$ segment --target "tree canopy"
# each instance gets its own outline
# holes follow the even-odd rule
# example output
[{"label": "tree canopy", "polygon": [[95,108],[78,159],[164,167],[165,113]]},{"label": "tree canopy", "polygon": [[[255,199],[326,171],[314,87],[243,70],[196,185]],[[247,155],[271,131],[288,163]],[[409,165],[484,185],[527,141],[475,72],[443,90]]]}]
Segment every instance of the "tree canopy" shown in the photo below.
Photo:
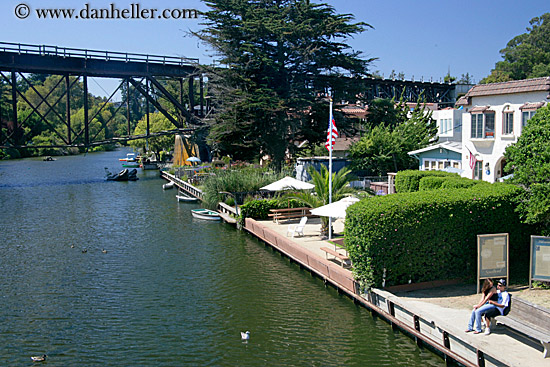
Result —
[{"label": "tree canopy", "polygon": [[[155,152],[158,159],[160,155],[161,150],[169,150],[173,148],[174,144],[174,135],[165,135],[163,136],[154,136],[147,139],[139,139],[128,142],[130,145],[137,148],[142,148],[144,152],[147,145],[151,151]],[[149,129],[151,133],[167,131],[172,130],[174,127],[172,123],[163,115],[159,112],[149,113]],[[147,115],[145,115],[138,123],[134,131],[134,135],[145,135],[147,131]]]},{"label": "tree canopy", "polygon": [[[388,103],[379,103],[379,105],[384,106],[385,112],[379,121],[370,122],[373,127],[364,134],[359,141],[350,147],[350,154],[352,161],[352,167],[356,170],[362,170],[367,175],[384,175],[388,172],[395,172],[406,169],[416,168],[418,164],[417,160],[406,153],[425,147],[435,140],[437,132],[436,121],[431,118],[431,114],[420,99],[412,110],[402,100],[395,106],[394,102]],[[392,120],[388,120],[387,116],[391,116]]]},{"label": "tree canopy", "polygon": [[[209,69],[209,74],[215,82],[210,84],[218,105],[208,140],[213,149],[223,155],[230,154],[236,159],[248,159],[268,153],[277,165],[284,160],[285,152],[295,150],[294,141],[307,140],[314,144],[325,138],[328,118],[328,104],[320,98],[329,88],[333,90],[335,99],[353,99],[358,91],[354,85],[353,80],[367,74],[367,66],[372,59],[366,60],[346,43],[346,39],[367,29],[371,26],[363,22],[353,23],[353,16],[349,14],[337,14],[333,8],[325,4],[313,4],[306,0],[279,0],[275,1],[255,0],[207,0],[206,5],[211,9],[204,13],[205,29],[194,34],[211,47],[223,67]],[[345,130],[346,126],[342,123],[338,127]],[[337,78],[344,75],[349,78]]]},{"label": "tree canopy", "polygon": [[504,61],[497,62],[490,75],[480,81],[480,83],[490,83],[531,78],[544,77],[550,75],[550,13],[546,13],[541,16],[533,18],[530,22],[530,27],[526,27],[528,32],[517,36],[510,40],[505,48],[500,51]]},{"label": "tree canopy", "polygon": [[550,234],[550,146],[548,142],[550,138],[550,104],[545,107],[540,109],[526,125],[516,143],[506,148],[505,156],[507,163],[505,170],[514,174],[512,181],[526,189],[521,199],[518,209],[527,223],[542,223],[545,236]]}]

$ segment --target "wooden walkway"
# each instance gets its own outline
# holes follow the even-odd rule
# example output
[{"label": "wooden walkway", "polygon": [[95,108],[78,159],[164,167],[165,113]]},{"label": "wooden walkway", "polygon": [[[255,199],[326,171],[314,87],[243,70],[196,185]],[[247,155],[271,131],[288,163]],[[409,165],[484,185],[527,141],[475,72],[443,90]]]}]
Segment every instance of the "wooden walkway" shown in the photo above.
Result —
[{"label": "wooden walkway", "polygon": [[353,277],[352,271],[342,268],[338,263],[325,259],[326,254],[320,247],[331,248],[335,246],[320,237],[320,223],[307,223],[304,232],[304,237],[286,238],[287,225],[279,225],[269,221],[256,221],[247,217],[244,228],[249,232],[315,274],[370,310],[388,321],[392,326],[403,330],[412,335],[419,345],[424,344],[428,345],[454,360],[466,366],[479,366],[550,367],[550,359],[543,359],[542,348],[538,345],[521,339],[500,327],[489,336],[464,333],[471,311],[464,309],[453,309],[444,307],[421,300],[410,300],[381,289],[373,289],[368,292],[362,291]]}]

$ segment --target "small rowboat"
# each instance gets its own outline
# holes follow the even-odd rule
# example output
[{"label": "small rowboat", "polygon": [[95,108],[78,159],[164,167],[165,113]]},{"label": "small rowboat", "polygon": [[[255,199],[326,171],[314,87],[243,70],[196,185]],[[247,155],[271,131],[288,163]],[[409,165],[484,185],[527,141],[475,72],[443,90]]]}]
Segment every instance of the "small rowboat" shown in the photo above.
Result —
[{"label": "small rowboat", "polygon": [[162,185],[163,190],[172,189],[174,187],[174,183],[175,182],[171,181],[167,183]]},{"label": "small rowboat", "polygon": [[191,210],[193,217],[194,217],[198,219],[209,220],[220,220],[221,218],[218,212],[213,211],[208,209],[195,209]]},{"label": "small rowboat", "polygon": [[176,196],[177,200],[181,202],[194,202],[198,201],[198,199],[194,197],[188,196],[180,192]]}]

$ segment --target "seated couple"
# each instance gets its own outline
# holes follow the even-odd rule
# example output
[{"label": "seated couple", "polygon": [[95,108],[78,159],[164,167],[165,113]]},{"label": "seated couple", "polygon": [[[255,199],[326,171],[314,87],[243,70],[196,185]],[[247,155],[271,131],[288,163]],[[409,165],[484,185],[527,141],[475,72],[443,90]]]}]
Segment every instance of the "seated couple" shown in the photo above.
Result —
[{"label": "seated couple", "polygon": [[[489,335],[491,332],[489,327],[491,318],[496,316],[503,315],[505,308],[509,306],[510,297],[506,289],[506,282],[504,279],[500,279],[497,284],[498,291],[493,285],[493,281],[490,279],[485,279],[482,290],[483,295],[481,300],[478,304],[473,306],[473,310],[470,318],[466,332],[474,332],[474,334],[478,334],[482,332],[481,321],[482,316],[485,316],[486,329],[485,330],[485,335]],[[475,332],[474,329],[474,320],[475,322]]]}]

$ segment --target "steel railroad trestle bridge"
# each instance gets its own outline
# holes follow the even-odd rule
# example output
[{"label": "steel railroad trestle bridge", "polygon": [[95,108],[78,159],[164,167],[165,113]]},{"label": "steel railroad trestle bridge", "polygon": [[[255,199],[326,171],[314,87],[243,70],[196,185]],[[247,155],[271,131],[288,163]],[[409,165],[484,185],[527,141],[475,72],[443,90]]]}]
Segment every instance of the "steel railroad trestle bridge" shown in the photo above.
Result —
[{"label": "steel railroad trestle bridge", "polygon": [[[210,106],[205,106],[204,85],[204,78],[199,69],[198,59],[69,48],[53,46],[22,44],[0,42],[0,77],[11,89],[8,111],[0,105],[0,147],[29,148],[54,147],[87,147],[154,136],[181,133],[191,133],[203,124],[201,118],[205,117]],[[117,88],[91,117],[89,105],[88,77],[110,78],[122,80]],[[130,105],[131,96],[136,94],[144,98],[146,103],[147,128],[145,135],[132,135],[135,126],[131,126]],[[33,127],[28,120],[31,115],[37,115],[42,123],[61,141],[62,145],[28,145]],[[104,121],[100,129],[90,129],[91,123],[124,85],[127,91],[125,100],[120,103],[108,121]],[[126,105],[127,135],[105,139],[100,137],[100,133],[107,130],[109,124],[117,112]],[[61,75],[55,86],[47,93],[40,93],[24,74]],[[155,133],[149,132],[149,119],[150,105],[165,116],[174,126],[172,130]],[[71,98],[82,97],[83,115],[84,124],[71,124]],[[26,103],[33,112],[24,118],[18,115],[17,105],[19,101]],[[18,87],[18,83],[27,83],[37,97],[31,101]],[[180,83],[176,91],[170,91],[160,82],[164,80],[176,80]],[[52,92],[64,82],[63,94],[52,103]],[[62,123],[63,131],[59,131],[48,119],[48,114]],[[169,102],[170,112],[158,102],[161,98]],[[188,93],[184,100],[184,80],[188,81]],[[77,90],[75,86],[80,79],[83,91]],[[197,97],[194,84],[198,79],[199,85]],[[57,107],[64,99],[65,109]],[[130,87],[136,92],[130,94]],[[199,102],[197,106],[195,100],[198,96]]]},{"label": "steel railroad trestle bridge", "polygon": [[[192,133],[204,125],[203,120],[211,111],[210,100],[205,95],[205,76],[201,72],[198,59],[82,49],[0,42],[0,81],[11,87],[11,98],[3,93],[0,86],[0,148],[12,147],[17,148],[68,147],[86,147],[162,135]],[[407,102],[416,102],[420,95],[428,102],[450,105],[456,100],[456,84],[406,80],[367,78],[361,80],[364,97],[368,101],[378,98],[398,98],[402,95]],[[94,115],[90,117],[88,86],[88,77],[111,78],[121,80],[120,84]],[[130,88],[145,99],[147,124],[146,135],[132,135],[135,126],[131,126],[130,105],[132,93]],[[29,120],[32,115],[37,115],[41,122],[63,143],[55,145],[36,145],[28,143],[35,127]],[[95,118],[124,85],[127,92],[124,100],[118,106],[109,120],[102,122],[101,128],[90,128]],[[124,105],[126,106],[126,135],[102,139],[99,133],[107,131],[109,123]],[[54,87],[49,92],[41,94],[24,74],[61,75]],[[151,133],[149,129],[150,104],[174,125],[173,130]],[[84,123],[71,123],[71,98],[82,97]],[[36,96],[31,102],[18,87],[18,83],[26,83]],[[18,100],[29,106],[32,112],[26,116],[18,116]],[[57,120],[63,131],[59,131],[48,119],[48,115]],[[63,93],[52,102],[54,89],[63,88]],[[167,88],[165,80],[178,81],[177,87]],[[169,111],[158,102],[165,99],[171,107]],[[184,80],[187,80],[188,90],[184,99]],[[74,86],[82,80],[82,92]],[[59,106],[64,99],[66,107]],[[198,92],[194,84],[198,79]],[[10,108],[2,108],[2,102]]]}]

